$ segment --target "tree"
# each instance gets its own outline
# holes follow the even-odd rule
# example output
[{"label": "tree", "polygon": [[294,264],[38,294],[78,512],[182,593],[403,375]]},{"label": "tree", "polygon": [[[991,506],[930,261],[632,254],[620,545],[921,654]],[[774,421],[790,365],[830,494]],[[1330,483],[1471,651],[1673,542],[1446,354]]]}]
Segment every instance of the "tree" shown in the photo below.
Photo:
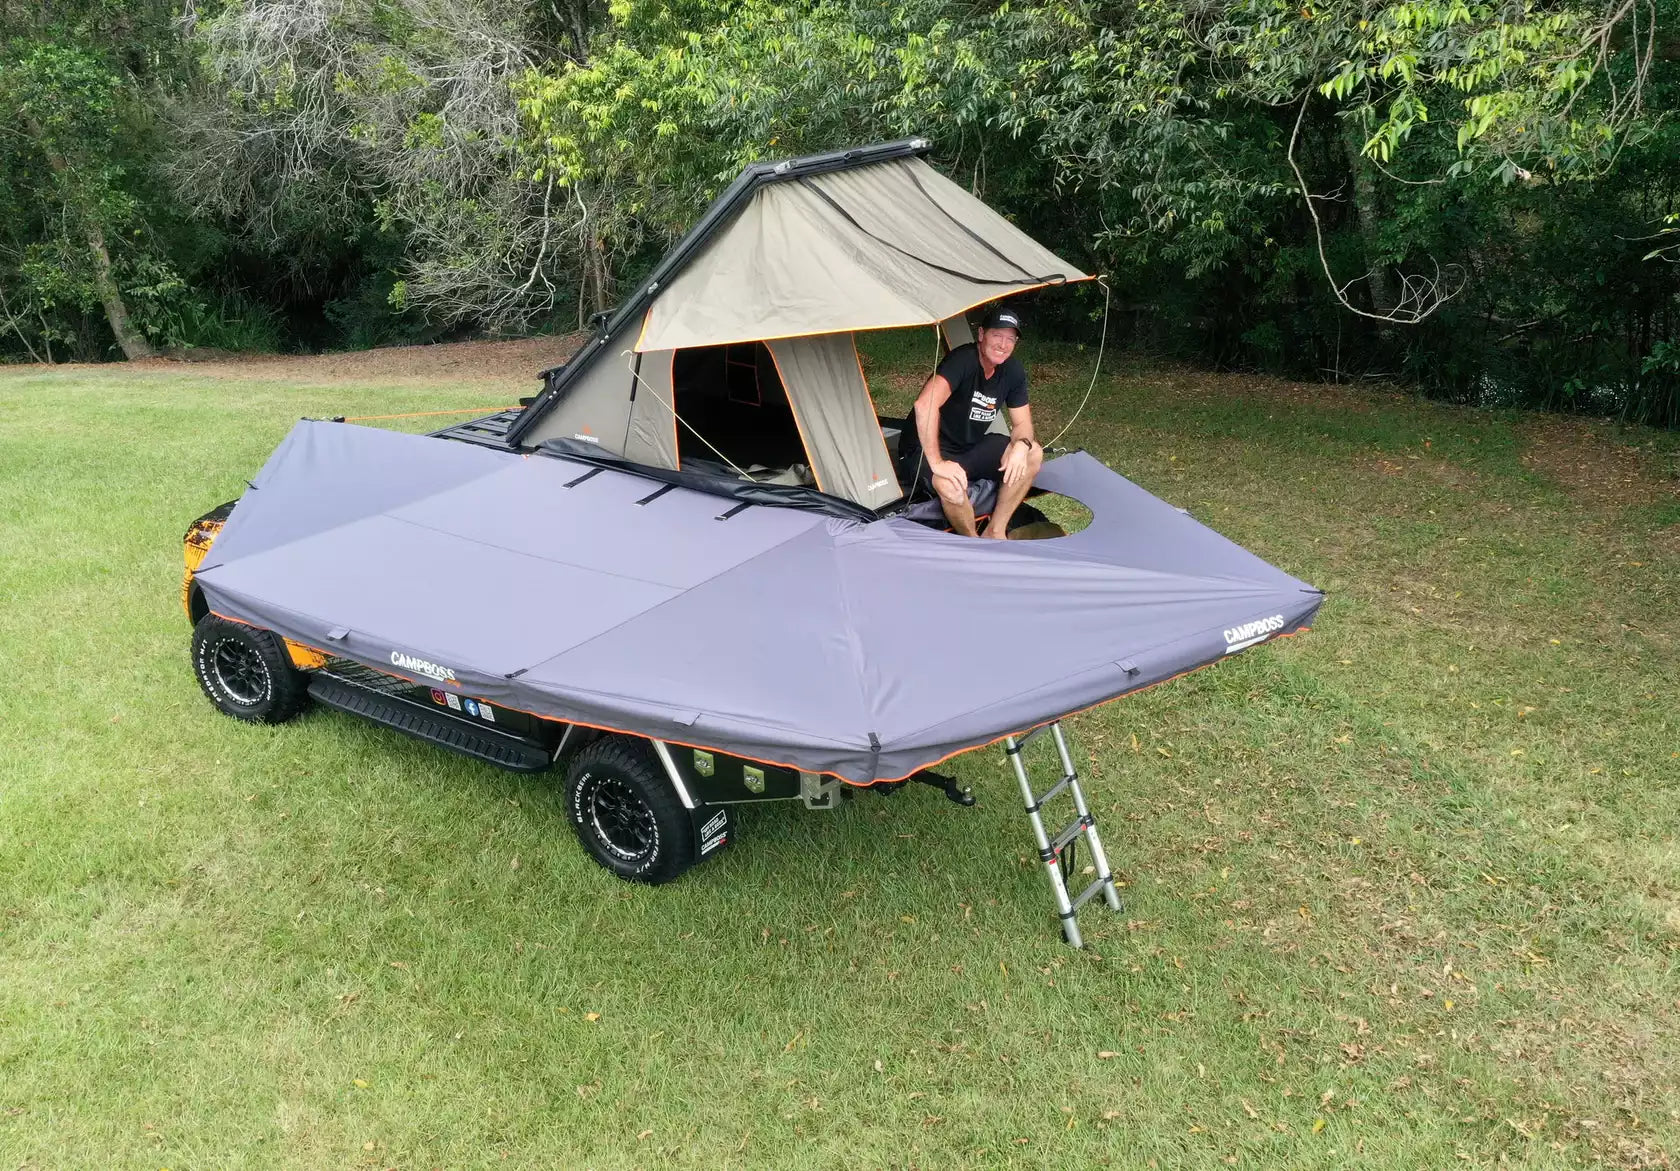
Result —
[{"label": "tree", "polygon": [[[151,356],[153,349],[132,318],[116,275],[108,239],[128,228],[136,217],[136,203],[126,184],[118,147],[124,79],[95,54],[72,44],[13,40],[0,67],[0,115],[10,127],[17,155],[35,164],[13,173],[13,200],[36,204],[40,235],[31,241],[14,240],[9,251],[38,317],[62,303],[98,302],[123,353],[131,359]],[[29,345],[18,319],[9,313],[11,328]],[[43,319],[43,341],[50,346],[52,332]]]},{"label": "tree", "polygon": [[191,62],[181,50],[171,0],[0,0],[0,202],[6,213],[0,223],[1,344],[15,341],[25,354],[41,357],[66,350],[84,358],[103,357],[113,342],[134,356],[180,340],[180,325],[196,303],[178,258],[202,252],[174,234],[175,210],[157,182],[155,163],[162,146],[154,111],[163,96],[182,83]]},{"label": "tree", "polygon": [[[533,38],[532,7],[507,0],[448,3],[432,0],[238,0],[194,29],[209,81],[174,113],[185,146],[172,170],[174,188],[204,220],[232,223],[245,243],[273,256],[309,255],[320,234],[381,239],[389,270],[386,299],[393,311],[412,310],[437,326],[464,324],[495,331],[522,328],[551,314],[580,259],[556,243],[588,210],[548,181],[531,177],[520,166],[519,112],[509,85],[547,55]],[[544,6],[542,16],[573,40],[590,17],[591,5],[577,0],[564,11]]]},{"label": "tree", "polygon": [[[638,265],[645,243],[666,241],[747,161],[914,132],[934,138],[939,163],[1081,263],[1119,273],[1138,290],[1128,318],[1162,345],[1218,360],[1310,371],[1408,373],[1451,393],[1485,393],[1491,385],[1552,403],[1599,379],[1625,385],[1671,314],[1673,285],[1645,280],[1642,295],[1604,277],[1626,269],[1614,232],[1648,238],[1650,217],[1673,211],[1680,160],[1652,136],[1668,132],[1645,113],[1647,95],[1672,105],[1651,71],[1675,55],[1655,39],[1652,2],[1554,0],[1511,7],[1429,0],[1213,0],[1090,0],[977,8],[944,0],[909,0],[889,8],[845,0],[804,3],[638,3],[616,3],[587,63],[533,71],[522,90],[533,154],[550,175],[598,185],[613,216],[600,230],[616,265]],[[1627,323],[1621,349],[1581,337],[1611,320]],[[1558,295],[1522,275],[1544,265]],[[1598,283],[1574,278],[1589,254]]]},{"label": "tree", "polygon": [[[1554,181],[1602,173],[1630,133],[1638,132],[1656,22],[1653,0],[1614,0],[1608,9],[1576,0],[1512,5],[1451,0],[1232,0],[1192,6],[1177,0],[1088,2],[999,8],[965,36],[927,37],[914,46],[918,60],[904,68],[909,101],[960,91],[968,120],[1035,140],[1054,157],[1060,180],[1090,190],[1122,193],[1114,236],[1189,236],[1191,265],[1213,263],[1234,243],[1229,234],[1259,206],[1293,187],[1312,221],[1326,277],[1345,308],[1393,322],[1421,321],[1452,293],[1435,275],[1389,276],[1405,256],[1382,239],[1385,191],[1406,183],[1394,169],[1411,167],[1415,181]],[[1308,180],[1314,154],[1331,190],[1352,190],[1351,216],[1365,244],[1369,297],[1363,307],[1348,298],[1348,282],[1332,277],[1321,208],[1336,198]]]}]

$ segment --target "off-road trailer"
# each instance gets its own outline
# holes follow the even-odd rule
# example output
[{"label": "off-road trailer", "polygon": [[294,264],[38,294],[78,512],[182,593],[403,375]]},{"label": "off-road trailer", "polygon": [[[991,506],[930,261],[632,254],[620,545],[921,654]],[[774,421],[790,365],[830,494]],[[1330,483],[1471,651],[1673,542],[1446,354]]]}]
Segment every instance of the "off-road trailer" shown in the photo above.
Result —
[{"label": "off-road trailer", "polygon": [[[619,877],[656,884],[673,879],[732,840],[731,805],[778,799],[831,810],[861,787],[884,793],[921,780],[966,806],[974,796],[931,768],[955,754],[1002,741],[1013,767],[1066,939],[1079,946],[1078,907],[1097,895],[1119,908],[1112,872],[1059,724],[1062,717],[1308,626],[1323,597],[1080,453],[1045,463],[1037,483],[1091,508],[1091,526],[1064,540],[999,544],[941,533],[938,502],[904,500],[893,467],[897,422],[876,417],[853,343],[853,330],[934,324],[949,346],[968,339],[967,310],[1019,290],[1088,279],[921,162],[928,143],[917,139],[750,168],[617,312],[597,318],[595,335],[520,409],[418,436],[306,419],[281,443],[241,500],[202,516],[187,530],[182,602],[192,623],[194,673],[216,708],[241,721],[278,724],[317,702],[513,771],[563,770],[568,814],[586,852]],[[999,675],[995,642],[936,639],[941,621],[984,630],[1002,606],[1011,613],[1012,672]],[[1056,743],[1059,777],[1041,791],[1026,773],[1021,748],[1045,730]],[[1066,886],[1080,841],[1095,863],[1096,879],[1077,895]],[[1051,833],[1040,815],[1055,798],[1072,803],[1072,820]],[[932,686],[924,673],[934,661],[961,687]],[[1023,508],[1015,521],[1044,528],[1042,515]]]},{"label": "off-road trailer", "polygon": [[[558,769],[564,777],[567,815],[585,851],[599,864],[623,878],[654,884],[671,881],[733,840],[731,806],[768,801],[798,801],[808,810],[833,810],[860,791],[831,776],[633,734],[550,719],[465,694],[449,678],[428,679],[438,666],[412,659],[394,662],[389,673],[297,643],[262,628],[213,614],[194,576],[238,502],[227,502],[194,521],[186,532],[182,603],[193,628],[192,663],[201,689],[220,712],[247,723],[279,724],[301,715],[313,703],[379,724],[457,754],[512,772],[535,773]],[[926,769],[905,780],[876,783],[870,791],[890,796],[912,780],[938,789],[958,805],[973,806],[976,797],[949,777]]]}]

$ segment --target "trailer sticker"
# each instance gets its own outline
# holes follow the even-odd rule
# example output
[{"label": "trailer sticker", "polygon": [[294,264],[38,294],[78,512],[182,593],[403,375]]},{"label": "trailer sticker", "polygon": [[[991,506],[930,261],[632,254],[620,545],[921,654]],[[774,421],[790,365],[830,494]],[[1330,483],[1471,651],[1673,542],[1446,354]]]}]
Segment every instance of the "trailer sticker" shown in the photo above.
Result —
[{"label": "trailer sticker", "polygon": [[478,706],[478,713],[481,718],[488,722],[495,723],[495,718],[491,707],[488,703],[480,702]]},{"label": "trailer sticker", "polygon": [[463,701],[463,708],[466,714],[470,716],[477,717],[478,713],[478,705],[475,700],[468,698]]},{"label": "trailer sticker", "polygon": [[435,704],[443,705],[447,702],[446,693],[439,689],[433,688],[430,692],[430,696]]},{"label": "trailer sticker", "polygon": [[390,661],[393,665],[425,676],[440,682],[457,682],[455,674],[450,668],[393,650],[390,655]]},{"label": "trailer sticker", "polygon": [[452,693],[445,693],[445,698],[449,707],[455,710],[461,710],[461,705],[460,697]]},{"label": "trailer sticker", "polygon": [[1227,645],[1226,654],[1231,654],[1266,640],[1273,633],[1282,629],[1285,624],[1284,615],[1278,614],[1250,622],[1222,631]]}]

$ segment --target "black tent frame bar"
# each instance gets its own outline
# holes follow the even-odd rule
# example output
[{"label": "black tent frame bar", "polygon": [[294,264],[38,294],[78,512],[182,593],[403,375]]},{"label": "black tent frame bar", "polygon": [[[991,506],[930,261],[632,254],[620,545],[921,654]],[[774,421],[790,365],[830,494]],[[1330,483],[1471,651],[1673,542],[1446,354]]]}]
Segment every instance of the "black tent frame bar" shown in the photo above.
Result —
[{"label": "black tent frame bar", "polygon": [[584,347],[563,365],[543,371],[544,389],[506,430],[509,447],[521,446],[525,436],[565,395],[570,387],[608,351],[610,343],[643,318],[647,308],[663,287],[683,269],[726,222],[730,221],[755,191],[766,184],[925,154],[933,147],[928,139],[917,137],[774,162],[751,164],[712,204],[698,222],[660,262],[639,288],[617,309]]}]

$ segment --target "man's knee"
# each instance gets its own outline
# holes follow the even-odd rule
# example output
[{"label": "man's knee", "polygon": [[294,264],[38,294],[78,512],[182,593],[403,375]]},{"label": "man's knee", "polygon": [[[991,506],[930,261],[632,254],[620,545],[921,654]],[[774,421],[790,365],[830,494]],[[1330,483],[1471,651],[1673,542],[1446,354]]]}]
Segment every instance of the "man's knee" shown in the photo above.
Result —
[{"label": "man's knee", "polygon": [[1031,488],[1043,464],[1043,448],[1035,445],[1030,450],[1023,468],[1025,474],[1021,484],[1023,490]]},{"label": "man's knee", "polygon": [[954,481],[944,478],[934,479],[934,485],[936,492],[943,503],[955,506],[960,506],[968,501],[967,491],[958,487]]}]

